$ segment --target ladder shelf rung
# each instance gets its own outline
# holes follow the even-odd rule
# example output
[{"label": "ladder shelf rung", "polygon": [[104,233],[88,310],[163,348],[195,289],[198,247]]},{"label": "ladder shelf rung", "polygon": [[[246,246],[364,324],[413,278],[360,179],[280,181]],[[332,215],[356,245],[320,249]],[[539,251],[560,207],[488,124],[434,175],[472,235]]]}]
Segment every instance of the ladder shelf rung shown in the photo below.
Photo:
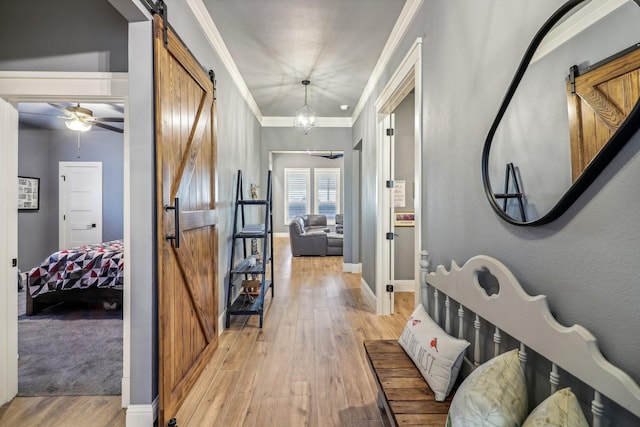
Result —
[{"label": "ladder shelf rung", "polygon": [[267,200],[247,199],[245,200],[237,200],[237,203],[241,205],[266,205],[270,203],[271,202]]}]

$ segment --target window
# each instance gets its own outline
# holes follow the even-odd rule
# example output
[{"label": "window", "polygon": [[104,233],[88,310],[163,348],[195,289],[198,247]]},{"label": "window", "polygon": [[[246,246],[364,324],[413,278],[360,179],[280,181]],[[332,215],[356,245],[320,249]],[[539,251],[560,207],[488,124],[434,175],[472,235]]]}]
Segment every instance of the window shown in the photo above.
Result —
[{"label": "window", "polygon": [[340,212],[340,168],[316,168],[314,171],[314,180],[315,200],[314,213],[326,215],[328,224],[335,224],[335,215]]},{"label": "window", "polygon": [[304,215],[310,212],[310,169],[306,169],[284,168],[284,183],[285,195],[284,199],[285,225],[289,224],[294,217],[300,215]]}]

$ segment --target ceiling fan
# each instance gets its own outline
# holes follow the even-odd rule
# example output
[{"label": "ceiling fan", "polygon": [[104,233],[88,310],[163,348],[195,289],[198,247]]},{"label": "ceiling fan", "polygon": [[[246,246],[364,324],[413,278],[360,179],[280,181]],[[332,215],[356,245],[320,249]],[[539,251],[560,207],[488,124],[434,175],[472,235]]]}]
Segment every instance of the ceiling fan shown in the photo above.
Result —
[{"label": "ceiling fan", "polygon": [[81,107],[79,103],[76,103],[76,105],[66,106],[60,104],[50,103],[48,104],[64,113],[64,116],[59,116],[59,118],[65,119],[65,124],[68,129],[79,131],[89,131],[93,125],[102,128],[120,133],[123,133],[123,129],[104,123],[105,122],[116,122],[120,123],[124,122],[124,119],[120,117],[93,117],[93,110]]},{"label": "ceiling fan", "polygon": [[334,159],[343,158],[344,154],[343,152],[338,152],[334,153],[333,151],[326,152],[326,151],[322,152],[318,152],[308,151],[309,156],[316,156],[325,158],[330,159]]}]

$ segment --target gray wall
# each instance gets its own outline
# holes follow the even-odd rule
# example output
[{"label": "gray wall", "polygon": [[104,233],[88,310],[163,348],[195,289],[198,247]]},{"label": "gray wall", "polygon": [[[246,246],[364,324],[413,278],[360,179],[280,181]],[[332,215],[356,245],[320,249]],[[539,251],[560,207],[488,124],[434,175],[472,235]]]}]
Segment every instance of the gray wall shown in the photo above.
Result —
[{"label": "gray wall", "polygon": [[[335,159],[330,159],[298,153],[274,153],[272,158],[273,190],[273,209],[274,231],[281,233],[288,233],[288,226],[284,224],[284,168],[310,168],[310,180],[311,190],[313,193],[314,177],[314,168],[340,168],[340,205],[341,211],[344,206],[344,163],[343,158]],[[310,214],[314,211],[314,198],[312,195],[311,202]]]},{"label": "gray wall", "polygon": [[[413,196],[415,176],[415,168],[414,164],[415,156],[415,125],[414,107],[415,97],[414,93],[410,93],[395,109],[395,126],[394,181],[405,180],[405,206],[394,208],[395,212],[414,211],[414,200]],[[394,240],[394,280],[413,280],[415,275],[415,227],[395,227],[394,231],[397,235]]]},{"label": "gray wall", "polygon": [[80,134],[81,147],[79,159],[77,152],[77,134],[73,131],[52,131],[21,128],[19,132],[19,175],[25,176],[39,177],[41,190],[40,200],[41,206],[37,212],[20,212],[18,216],[19,236],[19,269],[27,271],[40,263],[51,253],[61,249],[59,243],[59,161],[101,162],[103,177],[103,227],[102,242],[123,238],[123,190],[124,170],[123,135],[118,133],[107,131],[91,131]]},{"label": "gray wall", "polygon": [[[375,191],[374,169],[369,165],[374,156],[375,114],[372,103],[416,38],[423,37],[423,202],[423,225],[422,246],[431,253],[432,265],[445,264],[448,268],[452,259],[462,263],[474,255],[485,254],[498,258],[512,270],[529,294],[548,294],[551,309],[563,324],[581,323],[594,333],[606,358],[625,369],[636,381],[640,381],[640,341],[636,339],[640,322],[637,254],[640,228],[636,213],[640,210],[640,196],[637,191],[640,174],[640,135],[635,135],[604,172],[563,216],[550,224],[534,228],[512,226],[497,217],[485,198],[480,170],[483,142],[519,61],[530,40],[541,25],[564,2],[559,0],[542,0],[537,2],[492,0],[483,2],[434,0],[425,2],[393,57],[374,93],[354,127],[354,144],[363,138],[363,161],[366,175],[363,179],[363,227],[375,223],[375,206],[365,197]],[[363,247],[364,276],[369,284],[373,283],[374,253]],[[632,425],[630,421],[616,425]]]},{"label": "gray wall", "polygon": [[18,176],[40,177],[40,209],[36,211],[18,211],[18,268],[25,273],[43,261],[46,256],[57,248],[58,225],[56,221],[55,230],[51,229],[49,218],[54,210],[56,219],[58,215],[57,208],[57,200],[55,208],[50,205],[50,196],[49,182],[47,178],[49,163],[48,152],[46,148],[48,141],[48,132],[43,130],[19,128]]},{"label": "gray wall", "polygon": [[[344,151],[343,161],[345,165],[351,165],[353,161],[352,138],[352,130],[348,128],[316,128],[306,135],[292,128],[269,127],[262,130],[262,138],[260,147],[261,153],[261,165],[269,165],[269,153],[273,151],[286,151],[327,150],[339,150]],[[344,202],[342,209],[344,216],[344,263],[359,263],[359,258],[357,253],[358,248],[353,245],[360,240],[356,234],[358,229],[358,218],[355,217],[353,209],[356,208],[357,202],[353,200],[353,181],[357,173],[353,168],[346,167],[344,171],[342,183],[343,193],[342,198]]]},{"label": "gray wall", "polygon": [[95,71],[126,72],[128,67],[127,54],[127,21],[105,0],[72,0],[56,1],[34,0],[0,1],[0,40],[4,40],[0,47],[0,71]]}]

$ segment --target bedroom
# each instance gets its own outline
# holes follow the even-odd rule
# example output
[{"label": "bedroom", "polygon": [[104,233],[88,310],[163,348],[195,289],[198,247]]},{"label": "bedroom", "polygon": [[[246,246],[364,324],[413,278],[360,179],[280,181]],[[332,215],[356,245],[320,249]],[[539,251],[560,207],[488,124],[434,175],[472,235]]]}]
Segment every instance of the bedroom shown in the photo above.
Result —
[{"label": "bedroom", "polygon": [[[122,375],[122,297],[122,273],[104,273],[104,277],[118,276],[120,289],[102,300],[100,296],[90,295],[91,290],[71,290],[77,294],[71,298],[68,291],[42,292],[46,277],[38,278],[39,273],[52,269],[49,258],[60,250],[92,243],[116,241],[123,242],[123,219],[124,139],[121,133],[92,126],[92,131],[82,132],[68,129],[64,126],[66,114],[48,103],[20,103],[19,154],[18,172],[21,177],[37,178],[39,186],[38,206],[18,210],[18,236],[19,268],[26,278],[34,267],[39,267],[24,284],[31,288],[19,293],[19,330],[18,339],[21,358],[19,365],[19,396],[46,395],[119,395]],[[69,238],[78,230],[68,230],[72,221],[62,221],[70,206],[58,206],[71,198],[59,189],[71,181],[61,178],[61,169],[97,167],[102,183],[101,189],[90,185],[91,197],[100,199],[101,210],[89,235],[74,239]],[[91,108],[96,116],[111,116],[122,117],[123,106],[118,104],[83,104],[84,107]],[[107,255],[96,250],[94,259],[104,266],[106,262],[117,262],[122,259],[121,250],[107,260]],[[73,352],[78,352],[75,362],[88,366],[81,376],[70,361]],[[116,286],[115,277],[111,284],[102,282],[101,286]],[[77,267],[87,262],[75,257]],[[55,358],[43,349],[54,349]],[[44,298],[51,299],[54,295],[57,300],[43,303]],[[87,295],[84,302],[73,300]],[[121,129],[122,123],[112,123],[116,128]],[[63,257],[56,257],[56,263],[63,261]],[[102,271],[92,270],[102,277]],[[62,103],[55,106],[74,105]]]}]

